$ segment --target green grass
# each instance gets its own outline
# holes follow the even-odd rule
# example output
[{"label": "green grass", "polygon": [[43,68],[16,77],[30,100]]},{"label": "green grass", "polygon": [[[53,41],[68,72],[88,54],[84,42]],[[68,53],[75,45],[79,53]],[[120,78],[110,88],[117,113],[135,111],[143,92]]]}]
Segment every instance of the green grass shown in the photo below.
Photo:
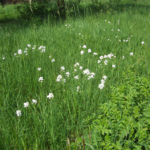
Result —
[{"label": "green grass", "polygon": [[[73,141],[78,136],[82,136],[83,126],[82,121],[99,107],[102,103],[110,100],[110,87],[119,85],[122,81],[122,73],[130,69],[140,75],[145,76],[150,80],[150,44],[149,40],[150,26],[150,13],[141,13],[137,11],[134,14],[132,10],[119,13],[114,13],[100,14],[84,17],[80,17],[74,20],[69,18],[64,22],[51,23],[51,19],[38,24],[34,23],[25,24],[17,22],[11,22],[0,24],[0,110],[0,149],[35,150],[43,150],[50,149],[59,150],[66,149],[67,138]],[[74,73],[74,63],[79,62],[84,69],[89,68],[89,70],[96,73],[95,78],[90,80],[82,74],[80,70]],[[13,56],[20,49],[24,50],[28,44],[35,45],[38,47],[42,45],[46,46],[46,53],[41,53],[37,48],[33,51],[29,48],[27,57],[25,54]],[[117,57],[110,60],[106,66],[102,63],[101,67],[97,62],[99,56],[103,55],[112,53]],[[57,76],[64,73],[60,71],[60,66],[65,66],[65,71],[69,71],[71,75],[66,79],[66,83],[56,81]],[[107,75],[108,79],[106,81],[104,89],[100,90],[98,86],[103,75]],[[81,48],[85,43],[87,46],[84,55],[80,55]],[[86,53],[88,48],[92,48],[92,52],[97,52],[98,56]],[[16,110],[22,110],[22,117],[16,117]],[[54,95],[54,98],[50,100],[46,97],[51,91]],[[28,108],[23,108],[23,103],[28,101],[30,104]],[[33,98],[38,100],[36,105],[31,104]],[[44,77],[43,83],[38,82],[39,77]],[[56,59],[52,64],[49,56]],[[79,80],[75,80],[74,76],[79,74]],[[81,86],[79,92],[76,91],[77,86]],[[112,68],[112,64],[116,64],[116,68]],[[38,66],[43,70],[37,71]],[[70,27],[66,27],[65,24],[70,24]],[[128,43],[123,41],[129,38]],[[144,41],[144,46],[140,43]],[[126,56],[123,61],[122,56]],[[130,56],[131,51],[134,55]],[[109,25],[108,21],[112,22]]]}]

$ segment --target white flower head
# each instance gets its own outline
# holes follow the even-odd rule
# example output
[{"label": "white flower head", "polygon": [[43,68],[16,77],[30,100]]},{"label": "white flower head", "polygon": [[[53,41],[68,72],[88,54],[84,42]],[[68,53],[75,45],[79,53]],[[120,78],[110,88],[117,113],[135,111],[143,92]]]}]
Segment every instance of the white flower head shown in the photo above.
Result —
[{"label": "white flower head", "polygon": [[107,76],[105,75],[104,74],[102,78],[105,80],[107,79]]},{"label": "white flower head", "polygon": [[101,63],[101,60],[98,60],[97,62],[98,64]]},{"label": "white flower head", "polygon": [[145,42],[143,41],[141,43],[143,46]]},{"label": "white flower head", "polygon": [[27,47],[31,47],[31,44],[27,44]]},{"label": "white flower head", "polygon": [[98,55],[98,53],[94,52],[93,54],[94,56]]},{"label": "white flower head", "polygon": [[74,72],[77,72],[77,69],[74,69]]},{"label": "white flower head", "polygon": [[63,65],[60,69],[62,70],[60,71],[64,71],[65,69],[65,67]]},{"label": "white flower head", "polygon": [[106,56],[111,59],[114,55],[111,53]]},{"label": "white flower head", "polygon": [[83,48],[87,48],[87,46],[85,45],[83,45]]},{"label": "white flower head", "polygon": [[18,118],[19,117],[22,115],[21,110],[16,110],[16,114]]},{"label": "white flower head", "polygon": [[30,107],[29,106],[29,102],[25,102],[24,104],[24,108]]},{"label": "white flower head", "polygon": [[56,82],[60,82],[62,78],[62,75],[58,75],[56,81]]},{"label": "white flower head", "polygon": [[32,104],[37,104],[37,100],[33,99],[32,100]]},{"label": "white flower head", "polygon": [[40,71],[41,71],[41,67],[38,67],[37,70]]},{"label": "white flower head", "polygon": [[20,55],[22,54],[22,50],[20,48],[18,51],[19,56]]},{"label": "white flower head", "polygon": [[125,56],[122,56],[122,59],[125,59]]},{"label": "white flower head", "polygon": [[106,55],[104,55],[104,58],[108,58],[108,56]]},{"label": "white flower head", "polygon": [[78,80],[79,78],[79,76],[77,75],[73,77],[75,78],[74,79]]},{"label": "white flower head", "polygon": [[93,51],[90,49],[88,49],[88,53],[91,53]]},{"label": "white flower head", "polygon": [[105,80],[103,78],[101,81],[101,84],[104,84],[105,82]]},{"label": "white flower head", "polygon": [[102,56],[98,57],[102,60],[104,57]]},{"label": "white flower head", "polygon": [[133,52],[130,52],[130,56],[133,56]]},{"label": "white flower head", "polygon": [[83,49],[82,51],[81,49],[80,54],[83,55],[84,53]]},{"label": "white flower head", "polygon": [[78,68],[81,70],[84,68],[81,66]]},{"label": "white flower head", "polygon": [[103,89],[104,87],[104,83],[102,83],[98,85],[99,90],[100,89]]},{"label": "white flower head", "polygon": [[55,61],[54,57],[51,61],[52,63],[55,62]]},{"label": "white flower head", "polygon": [[5,60],[5,56],[4,57],[3,55],[2,60]]},{"label": "white flower head", "polygon": [[80,88],[80,86],[77,86],[77,92],[79,92]]},{"label": "white flower head", "polygon": [[70,72],[66,72],[66,76],[69,77],[70,76]]},{"label": "white flower head", "polygon": [[80,65],[79,62],[76,62],[74,65],[74,67],[76,67]]},{"label": "white flower head", "polygon": [[53,93],[49,93],[47,97],[49,99],[53,99],[54,98],[54,94]]},{"label": "white flower head", "polygon": [[114,64],[113,63],[112,68],[116,68],[116,65]]},{"label": "white flower head", "polygon": [[89,75],[90,73],[89,69],[85,69],[84,71],[83,69],[83,74]]},{"label": "white flower head", "polygon": [[108,60],[105,60],[104,63],[106,66],[108,64]]},{"label": "white flower head", "polygon": [[93,72],[89,74],[88,79],[89,80],[95,77],[95,73]]},{"label": "white flower head", "polygon": [[39,77],[38,81],[41,82],[43,82],[44,78],[43,80],[43,77]]}]

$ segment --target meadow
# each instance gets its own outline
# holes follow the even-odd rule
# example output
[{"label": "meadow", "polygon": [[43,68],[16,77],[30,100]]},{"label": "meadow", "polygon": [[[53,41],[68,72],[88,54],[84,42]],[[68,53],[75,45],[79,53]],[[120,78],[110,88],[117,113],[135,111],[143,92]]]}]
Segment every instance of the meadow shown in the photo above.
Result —
[{"label": "meadow", "polygon": [[[103,149],[110,150],[135,149],[150,150],[150,120],[150,106],[149,102],[150,98],[150,23],[150,4],[145,7],[137,8],[121,11],[111,11],[82,16],[75,18],[68,18],[63,21],[52,21],[49,19],[38,22],[23,22],[19,20],[0,22],[0,150],[66,150],[99,150]],[[146,1],[142,1],[140,5],[144,5]],[[123,125],[119,127],[123,120]]]}]

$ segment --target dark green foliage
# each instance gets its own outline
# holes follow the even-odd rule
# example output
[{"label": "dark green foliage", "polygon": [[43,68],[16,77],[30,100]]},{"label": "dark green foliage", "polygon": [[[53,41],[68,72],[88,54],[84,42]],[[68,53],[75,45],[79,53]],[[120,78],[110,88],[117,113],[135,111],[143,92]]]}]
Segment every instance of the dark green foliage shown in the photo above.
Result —
[{"label": "dark green foliage", "polygon": [[94,149],[115,150],[128,150],[132,149],[139,150],[143,149],[144,150],[150,150],[150,82],[144,77],[140,77],[135,75],[131,72],[124,76],[124,81],[117,87],[113,87],[110,101],[100,105],[98,112],[93,114],[85,121],[87,125],[89,125],[89,132],[87,136],[85,136],[86,143],[87,149],[92,146]]},{"label": "dark green foliage", "polygon": [[23,6],[22,4],[17,7],[19,12],[20,12],[21,16],[25,18],[31,18],[36,16],[41,17],[43,17],[49,15],[57,16],[58,15],[58,11],[57,2],[54,0],[52,1],[41,2],[33,1],[31,7],[30,7],[29,3],[25,3]]}]

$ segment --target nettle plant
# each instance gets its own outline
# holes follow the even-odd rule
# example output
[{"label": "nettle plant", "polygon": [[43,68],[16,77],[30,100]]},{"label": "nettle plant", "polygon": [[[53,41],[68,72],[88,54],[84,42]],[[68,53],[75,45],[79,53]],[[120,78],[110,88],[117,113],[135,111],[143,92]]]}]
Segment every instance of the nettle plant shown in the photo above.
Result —
[{"label": "nettle plant", "polygon": [[[144,77],[137,76],[130,72],[124,76],[124,81],[117,87],[112,87],[111,97],[110,101],[100,105],[98,111],[87,118],[84,123],[89,126],[89,128],[84,137],[85,145],[85,149],[96,149],[113,150],[111,149],[119,150],[123,150],[121,149],[128,150],[132,149],[141,150],[146,150],[150,149],[150,84],[148,80]],[[80,146],[83,145],[81,141]]]}]

